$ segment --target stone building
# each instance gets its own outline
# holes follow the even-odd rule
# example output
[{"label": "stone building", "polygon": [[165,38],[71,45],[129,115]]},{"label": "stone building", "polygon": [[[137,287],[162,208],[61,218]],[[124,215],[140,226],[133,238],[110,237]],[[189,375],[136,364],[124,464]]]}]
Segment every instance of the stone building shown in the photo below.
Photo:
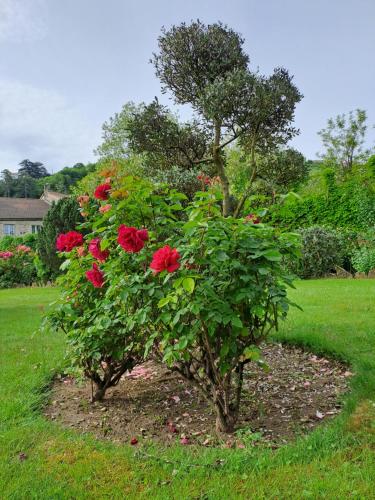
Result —
[{"label": "stone building", "polygon": [[63,194],[45,189],[40,199],[0,197],[0,237],[7,235],[19,236],[28,233],[37,233],[42,225],[42,221],[49,209],[52,203],[57,201],[67,196]]}]

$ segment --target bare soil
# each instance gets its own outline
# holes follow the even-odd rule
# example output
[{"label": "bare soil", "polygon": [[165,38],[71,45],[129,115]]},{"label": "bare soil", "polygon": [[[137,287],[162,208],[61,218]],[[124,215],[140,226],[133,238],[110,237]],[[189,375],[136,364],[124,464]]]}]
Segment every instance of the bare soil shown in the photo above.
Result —
[{"label": "bare soil", "polygon": [[45,409],[45,416],[65,426],[93,434],[98,438],[120,443],[133,441],[133,444],[152,442],[164,445],[175,443],[211,446],[243,447],[252,444],[265,443],[274,448],[293,440],[297,436],[310,431],[316,426],[340,413],[342,394],[348,390],[349,379],[352,374],[345,365],[337,361],[314,355],[299,348],[272,343],[263,347],[264,359],[271,369],[268,373],[251,364],[246,370],[240,417],[236,432],[232,435],[218,435],[215,430],[215,415],[211,408],[195,387],[175,373],[152,361],[147,362],[125,375],[117,386],[109,390],[103,402],[91,403],[91,383],[82,384],[69,377],[58,376],[53,384],[50,404]]}]

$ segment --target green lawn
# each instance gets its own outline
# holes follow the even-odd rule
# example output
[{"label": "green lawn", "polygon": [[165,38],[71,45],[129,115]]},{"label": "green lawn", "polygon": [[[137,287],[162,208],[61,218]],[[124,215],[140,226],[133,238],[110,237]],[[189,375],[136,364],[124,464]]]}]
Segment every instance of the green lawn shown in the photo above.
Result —
[{"label": "green lawn", "polygon": [[[355,374],[350,395],[345,400],[345,409],[341,416],[320,427],[307,437],[276,451],[249,448],[244,450],[201,449],[179,446],[165,450],[148,450],[152,458],[139,455],[131,446],[117,446],[96,441],[89,436],[81,436],[44,420],[39,410],[48,395],[48,381],[63,362],[63,337],[35,334],[43,308],[58,294],[55,289],[21,289],[0,291],[0,499],[105,499],[153,498],[167,499],[290,498],[375,499],[375,280],[322,280],[300,282],[291,295],[305,311],[293,310],[278,337],[291,342],[304,344],[316,352],[328,352],[349,361]],[[27,459],[19,460],[20,453],[26,454]]]}]

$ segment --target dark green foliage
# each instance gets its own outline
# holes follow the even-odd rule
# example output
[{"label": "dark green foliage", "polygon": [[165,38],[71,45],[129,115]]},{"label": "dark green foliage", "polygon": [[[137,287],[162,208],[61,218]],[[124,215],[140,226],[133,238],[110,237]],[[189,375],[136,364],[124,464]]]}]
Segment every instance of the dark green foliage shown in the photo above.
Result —
[{"label": "dark green foliage", "polygon": [[22,167],[18,170],[18,176],[22,176],[26,175],[35,179],[39,179],[40,178],[49,176],[49,174],[44,166],[42,162],[33,162],[28,159],[25,159],[18,164]]},{"label": "dark green foliage", "polygon": [[230,187],[226,169],[226,159],[225,146],[238,139],[251,156],[251,161],[245,193],[233,212],[236,217],[240,214],[257,173],[255,157],[255,153],[268,151],[280,144],[284,144],[299,131],[290,124],[294,118],[295,105],[303,98],[286,69],[276,68],[271,76],[266,77],[248,70],[249,59],[243,50],[244,41],[240,35],[221,23],[205,25],[198,21],[187,25],[183,23],[168,30],[164,29],[159,39],[159,54],[154,54],[153,61],[157,75],[163,85],[163,92],[170,91],[178,104],[191,104],[214,138],[211,150],[207,160],[215,167],[215,174],[221,178],[223,197],[223,213],[226,217],[232,210]]},{"label": "dark green foliage", "polygon": [[177,104],[190,104],[196,113],[195,119],[189,124],[179,124],[165,106],[160,105],[156,99],[149,105],[134,106],[131,102],[121,112],[103,126],[103,144],[96,150],[101,156],[115,158],[122,157],[130,152],[142,155],[151,170],[169,169],[175,167],[192,168],[201,163],[211,170],[211,174],[220,178],[223,194],[223,215],[228,216],[232,211],[236,217],[240,214],[244,201],[240,202],[235,211],[226,169],[226,147],[238,139],[251,155],[252,161],[247,173],[244,197],[248,196],[250,187],[256,176],[255,152],[269,151],[277,145],[284,144],[299,131],[292,126],[295,107],[302,97],[287,70],[277,67],[269,78],[248,69],[249,58],[243,49],[244,41],[240,35],[221,23],[205,25],[198,20],[187,25],[183,23],[168,30],[163,29],[158,41],[158,53],[153,55],[152,61],[162,85],[162,92],[170,91]]},{"label": "dark green foliage", "polygon": [[38,184],[37,180],[33,177],[26,174],[18,175],[15,183],[14,196],[20,198],[39,198],[43,191],[43,190]]},{"label": "dark green foliage", "polygon": [[273,154],[264,157],[259,160],[258,176],[263,187],[262,191],[266,194],[279,193],[284,193],[293,190],[307,178],[309,170],[308,165],[302,153],[292,148],[277,151]]},{"label": "dark green foliage", "polygon": [[317,226],[299,230],[302,240],[302,254],[300,258],[288,261],[288,267],[295,273],[302,278],[313,278],[324,277],[334,270],[336,266],[341,266],[343,261],[343,246],[341,238],[335,231],[325,228]]},{"label": "dark green foliage", "polygon": [[128,121],[128,141],[129,149],[135,153],[146,153],[148,167],[153,168],[170,168],[176,166],[184,168],[191,168],[205,156],[210,138],[207,131],[196,122],[180,124],[171,114],[168,109],[155,99],[150,105],[141,105]]},{"label": "dark green foliage", "polygon": [[96,168],[96,164],[86,164],[78,163],[72,167],[66,167],[55,174],[50,175],[40,163],[34,163],[27,160],[23,161],[27,163],[15,174],[6,169],[1,172],[0,187],[0,196],[28,198],[39,198],[43,192],[46,186],[51,190],[69,194],[71,188],[81,179]]},{"label": "dark green foliage", "polygon": [[79,206],[77,202],[74,198],[63,198],[53,205],[43,220],[43,225],[41,230],[38,235],[38,240],[37,249],[40,260],[44,267],[46,278],[53,278],[58,275],[61,262],[56,253],[56,239],[59,234],[74,230],[77,225],[83,221],[82,217],[79,211]]},{"label": "dark green foliage", "polygon": [[184,23],[178,26],[173,26],[170,30],[162,29],[162,34],[158,40],[160,54],[154,54],[152,61],[156,69],[156,74],[163,85],[163,92],[172,91],[177,103],[182,104],[191,103],[196,109],[200,109],[200,101],[207,87],[218,79],[224,78],[234,71],[247,68],[249,58],[243,51],[242,46],[244,42],[240,35],[221,23],[204,26],[199,20],[188,25]]}]

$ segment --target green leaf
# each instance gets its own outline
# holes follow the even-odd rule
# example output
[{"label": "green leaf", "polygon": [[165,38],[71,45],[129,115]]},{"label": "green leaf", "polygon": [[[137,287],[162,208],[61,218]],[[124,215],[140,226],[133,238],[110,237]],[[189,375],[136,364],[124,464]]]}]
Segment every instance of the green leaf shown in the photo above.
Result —
[{"label": "green leaf", "polygon": [[243,328],[243,324],[240,318],[236,317],[233,317],[231,320],[231,324],[235,327],[243,329],[241,328]]},{"label": "green leaf", "polygon": [[263,256],[266,257],[267,260],[274,261],[280,261],[282,258],[282,256],[278,250],[272,249],[270,249],[263,252],[262,253]]},{"label": "green leaf", "polygon": [[158,308],[161,308],[168,304],[170,302],[170,298],[168,295],[167,297],[163,297],[163,298],[159,300],[158,304]]},{"label": "green leaf", "polygon": [[191,294],[194,291],[195,287],[195,281],[193,278],[187,277],[189,278],[185,278],[182,283],[183,287],[187,292]]},{"label": "green leaf", "polygon": [[65,270],[70,266],[71,262],[71,260],[70,259],[66,259],[60,266],[60,270],[64,271]]}]

